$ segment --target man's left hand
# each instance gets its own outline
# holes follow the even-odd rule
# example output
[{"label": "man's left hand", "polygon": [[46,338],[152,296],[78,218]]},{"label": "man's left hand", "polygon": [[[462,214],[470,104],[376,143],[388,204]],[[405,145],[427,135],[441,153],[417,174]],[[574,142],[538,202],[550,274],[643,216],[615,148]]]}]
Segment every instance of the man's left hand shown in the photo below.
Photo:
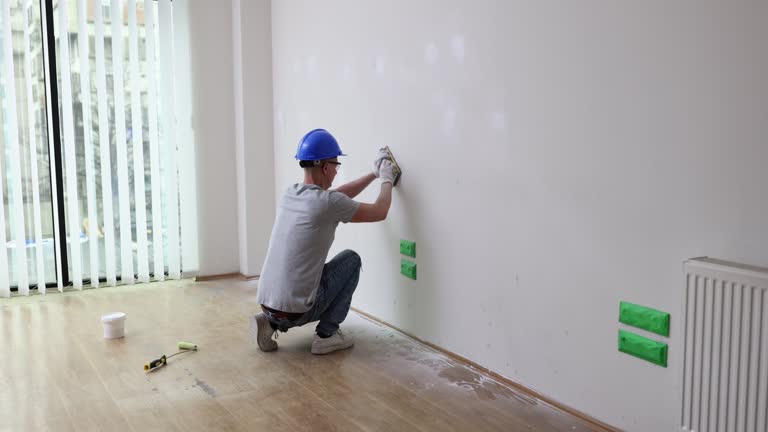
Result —
[{"label": "man's left hand", "polygon": [[380,174],[380,170],[382,161],[386,160],[390,160],[388,152],[383,148],[381,148],[378,153],[376,158],[373,163],[373,169],[372,171],[376,178],[379,178]]}]

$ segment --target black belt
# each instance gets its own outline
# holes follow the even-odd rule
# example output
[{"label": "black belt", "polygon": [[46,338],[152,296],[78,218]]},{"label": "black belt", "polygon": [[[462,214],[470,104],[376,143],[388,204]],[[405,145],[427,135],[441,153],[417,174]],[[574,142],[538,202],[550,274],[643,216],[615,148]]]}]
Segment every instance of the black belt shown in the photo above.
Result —
[{"label": "black belt", "polygon": [[295,321],[296,320],[304,315],[304,313],[292,313],[275,310],[266,306],[261,305],[262,309],[266,312],[268,312],[275,318],[279,319],[283,318],[287,319],[291,321]]}]

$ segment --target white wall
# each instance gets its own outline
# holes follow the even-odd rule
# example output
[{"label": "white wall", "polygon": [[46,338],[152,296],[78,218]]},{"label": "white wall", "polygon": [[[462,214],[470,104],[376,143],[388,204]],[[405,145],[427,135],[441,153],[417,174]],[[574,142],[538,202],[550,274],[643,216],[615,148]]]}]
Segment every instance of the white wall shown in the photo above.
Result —
[{"label": "white wall", "polygon": [[[238,216],[238,231],[241,235],[247,232],[247,224],[245,176],[245,161],[244,154],[245,144],[243,100],[242,41],[241,9],[241,0],[232,0],[232,34],[233,56],[233,83],[235,110],[235,131],[236,161]],[[248,267],[247,256],[247,242],[240,240],[239,245],[239,263],[241,271]]]},{"label": "white wall", "polygon": [[190,2],[178,2],[173,4],[174,34],[174,48],[176,100],[175,104],[177,121],[176,127],[178,154],[177,164],[179,172],[179,195],[181,239],[181,259],[183,275],[199,273],[199,264],[198,211],[199,205],[197,173],[197,145],[195,135],[196,127],[192,113],[193,99],[192,65],[190,55],[191,51]]},{"label": "white wall", "polygon": [[235,107],[233,87],[232,9],[230,0],[212,2],[207,0],[189,0],[189,38],[192,91],[192,126],[196,143],[197,166],[199,275],[213,275],[239,271],[239,264],[237,192],[235,154]]},{"label": "white wall", "polygon": [[191,118],[197,157],[197,222],[199,245],[199,275],[204,276],[237,272],[247,275],[260,274],[274,217],[273,119],[272,112],[271,16],[269,0],[227,1],[190,0],[182,4],[188,12],[180,17],[177,27],[189,28],[189,40],[178,44],[191,51],[176,54],[181,57],[189,56],[190,71],[179,71],[180,76],[188,72],[192,83]]},{"label": "white wall", "polygon": [[234,0],[233,6],[235,65],[235,96],[236,110],[239,120],[237,127],[237,160],[240,245],[240,272],[248,276],[260,274],[270,236],[274,218],[274,178],[273,123],[271,29],[271,6],[269,0]]},{"label": "white wall", "polygon": [[[768,203],[766,197],[768,148],[768,50],[768,2],[678,1],[615,2],[596,0],[577,2],[533,1],[279,1],[272,2],[275,121],[276,193],[301,177],[293,157],[298,139],[310,128],[324,127],[336,134],[349,157],[343,162],[347,179],[366,172],[377,147],[390,144],[404,169],[389,219],[383,224],[340,227],[335,250],[351,247],[363,255],[363,272],[354,305],[608,423],[632,431],[672,431],[678,419],[679,336],[683,259],[707,255],[759,265],[768,265]],[[618,304],[622,299],[672,312],[670,367],[665,369],[616,352]],[[417,241],[418,282],[399,276],[398,240]],[[373,201],[374,190],[361,197]]]}]

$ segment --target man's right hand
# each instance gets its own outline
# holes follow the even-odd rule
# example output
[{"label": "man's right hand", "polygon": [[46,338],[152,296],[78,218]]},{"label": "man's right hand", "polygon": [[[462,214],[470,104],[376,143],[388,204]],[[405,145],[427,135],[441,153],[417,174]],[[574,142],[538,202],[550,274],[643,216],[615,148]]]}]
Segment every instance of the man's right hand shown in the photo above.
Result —
[{"label": "man's right hand", "polygon": [[396,175],[395,170],[395,166],[389,159],[385,159],[381,161],[379,168],[379,177],[384,184],[388,182],[394,184],[395,179]]}]

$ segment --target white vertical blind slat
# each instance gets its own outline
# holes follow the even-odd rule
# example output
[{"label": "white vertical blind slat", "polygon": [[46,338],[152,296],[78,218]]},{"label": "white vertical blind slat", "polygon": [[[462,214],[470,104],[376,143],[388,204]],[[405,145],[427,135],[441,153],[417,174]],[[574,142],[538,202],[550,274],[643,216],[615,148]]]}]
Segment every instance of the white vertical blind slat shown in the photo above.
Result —
[{"label": "white vertical blind slat", "polygon": [[94,8],[95,32],[96,82],[98,105],[98,118],[102,197],[102,205],[104,230],[105,270],[107,285],[116,286],[116,259],[113,202],[111,154],[110,141],[110,114],[108,104],[104,42],[105,29],[102,9],[98,3]]},{"label": "white vertical blind slat", "polygon": [[33,213],[35,266],[38,293],[44,294],[46,290],[45,267],[42,232],[42,220],[40,200],[40,182],[37,153],[38,147],[36,137],[35,115],[33,93],[31,51],[30,41],[31,33],[29,26],[25,26],[25,36],[24,40],[25,54],[25,72],[27,99],[27,104],[28,128],[30,148],[30,163],[32,183]]},{"label": "white vertical blind slat", "polygon": [[60,39],[59,48],[61,62],[58,66],[61,73],[61,100],[62,124],[64,133],[62,138],[64,151],[66,194],[67,201],[69,232],[68,238],[70,247],[69,260],[71,266],[70,277],[75,288],[82,289],[82,275],[80,241],[80,218],[77,182],[77,167],[75,149],[74,118],[72,103],[71,67],[69,47],[69,39],[67,21],[67,0],[59,0],[58,7],[58,22]]},{"label": "white vertical blind slat", "polygon": [[150,183],[152,206],[153,265],[153,273],[155,280],[161,281],[165,278],[162,229],[162,202],[161,198],[162,188],[160,173],[158,126],[157,93],[156,62],[154,2],[145,3],[144,13],[145,21],[146,49],[148,88],[147,92],[149,125],[150,159],[151,170]]},{"label": "white vertical blind slat", "polygon": [[[10,151],[9,160],[6,160],[6,170],[11,172],[5,177],[12,180],[12,184],[7,185],[9,190],[9,204],[8,215],[13,226],[14,247],[13,252],[15,259],[15,272],[19,295],[29,295],[28,272],[24,215],[24,207],[21,182],[22,178],[21,169],[21,160],[18,122],[14,60],[11,34],[10,5],[9,1],[4,9],[4,29],[5,33],[3,39],[5,55],[4,54],[5,96],[7,109],[5,113],[6,118],[8,146]],[[6,248],[5,241],[1,247]],[[6,226],[4,222],[2,229]]]},{"label": "white vertical blind slat", "polygon": [[161,80],[163,115],[162,119],[164,143],[166,150],[165,182],[166,188],[167,249],[168,271],[170,279],[179,279],[181,275],[179,222],[178,173],[177,164],[175,94],[173,36],[173,21],[171,0],[158,0],[159,15],[158,19],[160,35]]},{"label": "white vertical blind slat", "polygon": [[[10,25],[5,25],[10,22],[10,4],[9,0],[0,0],[0,31],[2,31],[2,45],[0,45],[0,66],[2,66],[2,76],[8,75],[7,58],[7,53],[12,53],[11,48],[11,32]],[[6,243],[7,241],[5,230],[6,222],[4,209],[0,208],[0,232],[0,296],[5,297],[10,297],[10,285],[8,267],[8,259]],[[5,202],[5,188],[3,182],[5,175],[2,164],[0,164],[0,205]],[[4,92],[0,92],[3,95],[2,102],[7,103],[10,111],[10,103],[16,103],[11,101],[7,101],[8,95]]]},{"label": "white vertical blind slat", "polygon": [[86,18],[86,0],[77,0],[78,14],[78,35],[80,66],[80,84],[83,125],[84,148],[86,175],[86,191],[88,222],[88,240],[90,260],[90,276],[91,286],[95,288],[99,287],[99,267],[98,228],[95,175],[94,156],[92,134],[91,105],[91,87],[89,41],[89,33]]},{"label": "white vertical blind slat", "polygon": [[130,186],[128,168],[125,115],[123,67],[123,38],[122,34],[123,16],[120,0],[111,0],[113,71],[115,117],[117,152],[118,199],[119,204],[121,267],[121,281],[125,284],[134,284],[132,240],[131,224]]},{"label": "white vertical blind slat", "polygon": [[137,256],[138,278],[140,282],[149,282],[148,246],[144,170],[143,127],[143,114],[141,104],[142,81],[140,76],[138,41],[139,37],[139,29],[137,25],[137,15],[136,0],[128,0],[129,46],[130,78],[132,130],[131,139],[133,147],[134,185],[137,245]]}]

